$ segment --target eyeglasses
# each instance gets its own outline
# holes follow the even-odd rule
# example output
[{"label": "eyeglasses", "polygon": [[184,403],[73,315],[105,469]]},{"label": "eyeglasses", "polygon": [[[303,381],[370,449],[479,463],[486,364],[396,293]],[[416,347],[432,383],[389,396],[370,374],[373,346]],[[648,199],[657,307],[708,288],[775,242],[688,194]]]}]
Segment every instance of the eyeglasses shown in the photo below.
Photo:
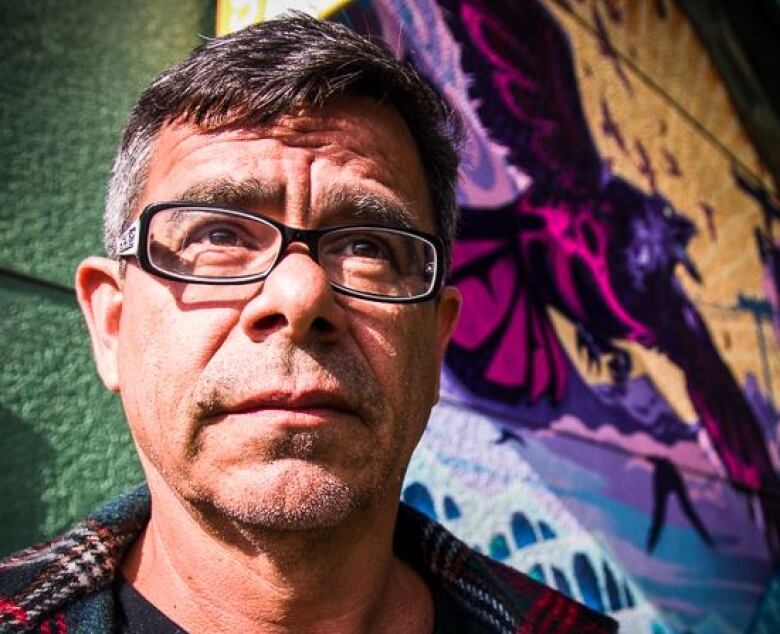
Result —
[{"label": "eyeglasses", "polygon": [[309,230],[290,227],[269,218],[243,210],[183,201],[150,204],[117,241],[118,256],[135,256],[143,270],[162,278],[189,283],[220,285],[247,284],[264,280],[282,259],[287,248],[293,242],[305,243],[313,260],[322,267],[335,291],[347,295],[379,302],[408,303],[430,300],[438,293],[442,282],[443,246],[439,237],[414,230],[393,228],[377,225],[345,225]]}]

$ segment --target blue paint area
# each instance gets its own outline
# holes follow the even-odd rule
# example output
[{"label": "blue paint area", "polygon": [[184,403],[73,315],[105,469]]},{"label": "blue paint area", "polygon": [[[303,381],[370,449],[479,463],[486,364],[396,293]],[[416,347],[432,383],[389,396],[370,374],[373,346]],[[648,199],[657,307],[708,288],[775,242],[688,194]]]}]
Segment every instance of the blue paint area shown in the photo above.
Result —
[{"label": "blue paint area", "polygon": [[539,582],[545,584],[547,583],[545,574],[543,569],[540,564],[535,564],[527,573],[530,577]]},{"label": "blue paint area", "polygon": [[509,557],[510,553],[507,541],[504,535],[499,533],[499,534],[494,535],[489,544],[489,551],[490,557],[499,561],[505,560]]},{"label": "blue paint area", "polygon": [[539,529],[543,539],[548,540],[554,539],[557,537],[557,533],[543,520],[539,522]]},{"label": "blue paint area", "polygon": [[622,607],[618,585],[612,569],[607,562],[603,562],[603,571],[605,579],[607,593],[610,607],[610,611],[619,611]]},{"label": "blue paint area", "polygon": [[444,509],[445,517],[449,520],[459,519],[462,515],[460,508],[451,496],[445,495],[443,502],[444,504]]},{"label": "blue paint area", "polygon": [[537,540],[530,522],[524,513],[520,512],[516,512],[512,515],[511,524],[512,534],[516,545],[518,549],[523,548],[536,542]]},{"label": "blue paint area", "polygon": [[413,482],[404,489],[402,496],[403,501],[412,506],[433,520],[438,522],[438,517],[435,509],[433,500],[427,487],[419,482]]},{"label": "blue paint area", "polygon": [[652,634],[668,634],[668,630],[662,625],[656,621],[655,620],[652,624],[652,631],[651,629]]},{"label": "blue paint area", "polygon": [[413,16],[411,12],[408,7],[403,4],[399,4],[396,8],[399,17],[401,22],[412,31],[414,31],[414,23]]},{"label": "blue paint area", "polygon": [[598,582],[594,569],[587,555],[583,553],[576,553],[574,557],[573,566],[575,577],[584,603],[589,607],[597,611],[604,612],[605,610],[599,589]]},{"label": "blue paint area", "polygon": [[564,573],[558,568],[553,566],[552,569],[554,583],[556,588],[561,592],[571,598],[574,598],[569,582]]},{"label": "blue paint area", "polygon": [[[755,581],[756,559],[740,555],[733,556],[720,552],[719,561],[701,561],[700,573],[704,578],[681,576],[677,588],[677,596],[681,596],[679,587],[685,587],[685,601],[701,607],[702,612],[716,614],[739,632],[747,631],[754,618],[756,588]],[[638,576],[630,579],[632,589],[635,583],[646,596],[664,596],[668,589],[668,580],[659,581],[649,577]],[[688,618],[680,622],[698,634],[699,619]],[[718,587],[713,587],[712,579],[717,579],[720,584],[727,577],[732,583]],[[656,557],[663,562],[670,561],[666,557]],[[771,630],[772,634],[776,634],[780,629]],[[642,599],[636,599],[641,605]]]},{"label": "blue paint area", "polygon": [[626,598],[626,602],[625,604],[627,608],[631,608],[635,607],[635,601],[632,593],[627,583],[623,583]]},{"label": "blue paint area", "polygon": [[768,584],[764,595],[753,617],[750,630],[751,634],[767,634],[780,632],[780,571],[773,574]]}]

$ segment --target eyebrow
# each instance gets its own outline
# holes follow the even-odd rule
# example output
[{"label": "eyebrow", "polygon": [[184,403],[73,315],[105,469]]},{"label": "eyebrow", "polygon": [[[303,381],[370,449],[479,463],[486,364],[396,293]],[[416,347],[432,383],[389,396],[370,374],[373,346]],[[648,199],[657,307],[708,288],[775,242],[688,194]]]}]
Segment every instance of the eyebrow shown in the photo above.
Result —
[{"label": "eyebrow", "polygon": [[221,178],[197,183],[184,190],[179,194],[178,199],[196,202],[243,208],[260,207],[282,207],[284,199],[284,190],[279,186],[273,186],[259,179],[254,178],[238,181],[227,178]]},{"label": "eyebrow", "polygon": [[[323,218],[328,219],[333,218],[342,219],[348,217],[371,223],[400,228],[413,228],[415,216],[403,202],[385,194],[366,191],[362,188],[347,184],[338,184],[322,192],[317,205],[323,210]],[[178,195],[178,199],[202,203],[214,204],[227,207],[249,209],[253,208],[282,209],[284,205],[284,188],[255,178],[238,181],[226,177],[197,183],[185,189]],[[311,215],[310,208],[306,215]]]},{"label": "eyebrow", "polygon": [[321,196],[318,206],[326,211],[327,216],[347,216],[377,224],[402,228],[410,228],[414,226],[413,215],[405,204],[389,196],[373,192],[367,192],[363,189],[348,185],[342,184],[326,190]]}]

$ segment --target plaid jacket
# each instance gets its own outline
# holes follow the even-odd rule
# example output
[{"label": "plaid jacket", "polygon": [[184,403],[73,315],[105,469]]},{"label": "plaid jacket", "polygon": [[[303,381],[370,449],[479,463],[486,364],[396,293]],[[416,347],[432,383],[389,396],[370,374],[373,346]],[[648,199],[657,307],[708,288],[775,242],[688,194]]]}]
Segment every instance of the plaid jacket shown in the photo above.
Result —
[{"label": "plaid jacket", "polygon": [[[54,540],[23,551],[0,563],[0,632],[34,631],[43,634],[99,634],[114,632],[115,612],[111,584],[124,554],[148,521],[150,510],[150,497],[146,485],[141,485],[98,509],[84,521]],[[452,621],[462,624],[463,632],[521,634],[582,634],[616,632],[617,624],[610,618],[592,611],[520,573],[476,553],[427,517],[402,504],[396,528],[395,552],[416,569],[432,587],[439,587],[447,593],[456,612]]]}]

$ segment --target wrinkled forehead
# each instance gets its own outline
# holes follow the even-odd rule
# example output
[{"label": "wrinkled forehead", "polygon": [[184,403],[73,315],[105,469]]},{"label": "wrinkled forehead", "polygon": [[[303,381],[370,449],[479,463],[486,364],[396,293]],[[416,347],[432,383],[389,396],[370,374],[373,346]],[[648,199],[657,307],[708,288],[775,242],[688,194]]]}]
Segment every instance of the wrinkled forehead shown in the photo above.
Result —
[{"label": "wrinkled forehead", "polygon": [[136,213],[148,204],[168,200],[195,200],[245,208],[280,209],[295,216],[294,221],[305,222],[307,213],[328,207],[343,206],[362,199],[361,209],[394,209],[398,217],[394,223],[436,231],[436,226],[424,170],[416,143],[402,117],[393,107],[365,98],[351,97],[336,100],[320,108],[306,107],[280,117],[270,124],[259,126],[223,127],[212,131],[180,120],[164,126],[157,135],[148,168],[147,177]]}]

